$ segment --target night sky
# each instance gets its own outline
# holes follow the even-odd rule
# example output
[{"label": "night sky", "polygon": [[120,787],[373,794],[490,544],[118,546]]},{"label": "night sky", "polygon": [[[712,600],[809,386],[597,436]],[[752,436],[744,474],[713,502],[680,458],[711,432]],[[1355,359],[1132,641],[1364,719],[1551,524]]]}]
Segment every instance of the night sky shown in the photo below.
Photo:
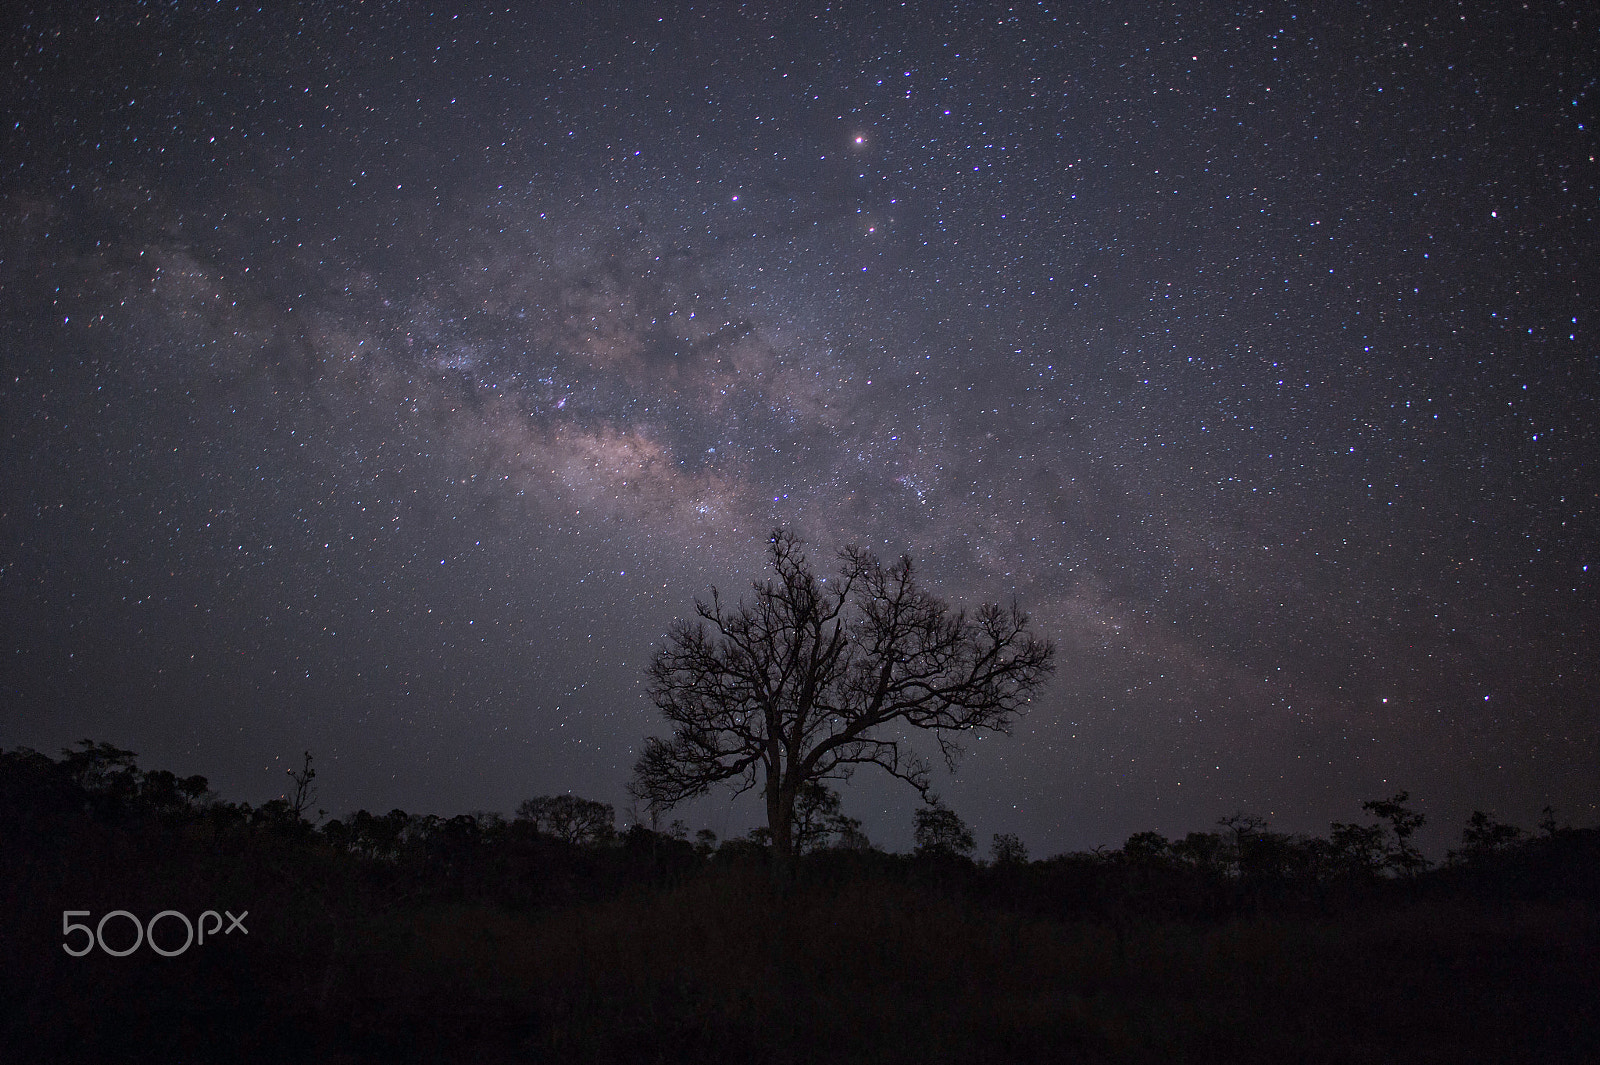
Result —
[{"label": "night sky", "polygon": [[[1180,835],[1242,808],[1295,832],[1360,818],[1359,801],[1410,789],[1440,854],[1475,806],[1530,827],[1546,802],[1572,824],[1599,818],[1600,306],[1591,272],[1600,240],[1600,19],[1584,4],[842,4],[785,12],[778,5],[177,3],[70,3],[6,16],[0,195],[0,745],[57,749],[86,736],[138,751],[143,765],[206,775],[228,800],[274,798],[305,748],[316,753],[323,808],[459,813],[566,791],[618,805],[644,736],[668,731],[649,703],[643,669],[670,621],[715,585],[735,595],[761,574],[770,529],[794,528],[825,570],[846,542],[916,558],[930,587],[960,604],[1016,600],[1058,646],[1058,674],[1010,736],[980,740],[936,789],[979,834],[1016,831],[1038,857],[1154,829]],[[907,848],[916,793],[866,770],[843,794],[875,843]],[[762,822],[755,804],[715,797],[680,814],[726,837]]]}]

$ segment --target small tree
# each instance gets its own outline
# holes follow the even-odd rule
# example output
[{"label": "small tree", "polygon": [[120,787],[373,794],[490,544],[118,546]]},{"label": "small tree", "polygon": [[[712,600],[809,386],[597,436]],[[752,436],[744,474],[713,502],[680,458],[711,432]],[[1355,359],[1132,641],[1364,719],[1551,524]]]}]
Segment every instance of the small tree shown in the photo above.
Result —
[{"label": "small tree", "polygon": [[568,795],[534,797],[521,803],[517,811],[517,820],[531,822],[538,831],[573,845],[593,845],[610,840],[615,832],[615,816],[613,807],[609,804]]},{"label": "small tree", "polygon": [[1267,831],[1268,823],[1265,818],[1240,811],[1218,819],[1218,825],[1228,830],[1230,835],[1232,865],[1241,877],[1252,871],[1257,843]]},{"label": "small tree", "polygon": [[1170,852],[1175,860],[1208,876],[1219,877],[1226,876],[1232,863],[1229,843],[1221,834],[1212,832],[1190,832],[1181,840],[1170,843]]},{"label": "small tree", "polygon": [[1384,827],[1380,824],[1364,825],[1354,823],[1332,822],[1328,850],[1332,871],[1337,875],[1358,880],[1377,878],[1387,861]]},{"label": "small tree", "polygon": [[295,820],[304,820],[306,812],[317,799],[317,789],[314,783],[316,771],[313,767],[313,754],[305,750],[303,766],[300,770],[285,770],[291,780],[292,786],[286,798],[288,810]]},{"label": "small tree", "polygon": [[998,866],[1017,866],[1027,864],[1029,859],[1027,848],[1016,834],[1011,833],[997,834],[992,836],[991,853],[994,864]]},{"label": "small tree", "polygon": [[1513,846],[1524,838],[1523,830],[1515,826],[1498,822],[1489,813],[1475,809],[1462,833],[1462,846],[1460,850],[1450,852],[1448,856],[1452,862],[1469,861],[1479,861]]},{"label": "small tree", "polygon": [[1053,671],[1053,647],[1029,633],[1027,615],[989,604],[968,615],[918,587],[909,557],[886,567],[868,552],[852,547],[841,551],[838,578],[817,577],[793,534],[778,529],[769,539],[769,560],[777,579],[754,584],[754,599],[729,608],[713,587],[710,604],[696,601],[696,619],[675,624],[649,667],[651,698],[675,729],[669,739],[650,737],[636,765],[632,793],[654,809],[670,807],[725,783],[742,792],[762,784],[776,868],[782,878],[797,852],[795,809],[803,788],[812,782],[846,778],[860,765],[876,765],[928,795],[929,769],[889,731],[899,725],[930,731],[951,768],[961,752],[951,736],[980,729],[1004,732]]},{"label": "small tree", "polygon": [[955,812],[946,807],[935,798],[931,798],[929,806],[916,811],[914,833],[918,856],[970,856],[976,847],[972,831]]},{"label": "small tree", "polygon": [[812,780],[803,785],[796,798],[794,814],[794,837],[796,854],[802,854],[836,845],[853,846],[856,840],[863,839],[860,820],[845,816],[842,812],[840,795],[820,780]]},{"label": "small tree", "polygon": [[1381,820],[1388,821],[1396,843],[1388,856],[1388,864],[1401,876],[1414,876],[1427,868],[1428,861],[1410,839],[1425,822],[1426,816],[1405,806],[1409,798],[1409,792],[1401,791],[1388,799],[1362,802],[1362,808]]},{"label": "small tree", "polygon": [[1171,842],[1161,833],[1154,831],[1145,831],[1131,835],[1125,842],[1122,849],[1123,856],[1127,861],[1138,864],[1161,864],[1171,857]]},{"label": "small tree", "polygon": [[91,801],[102,811],[121,810],[137,795],[140,774],[137,768],[135,752],[85,738],[79,742],[77,751],[63,747],[61,764],[68,776],[91,797]]}]

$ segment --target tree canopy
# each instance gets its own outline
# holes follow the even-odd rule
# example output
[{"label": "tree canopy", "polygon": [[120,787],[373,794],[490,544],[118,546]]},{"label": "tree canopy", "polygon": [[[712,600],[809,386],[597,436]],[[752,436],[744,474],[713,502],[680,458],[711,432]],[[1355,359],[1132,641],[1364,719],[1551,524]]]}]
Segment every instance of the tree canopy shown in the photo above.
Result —
[{"label": "tree canopy", "polygon": [[1053,671],[1053,646],[1029,631],[1029,618],[1016,607],[984,606],[973,612],[957,609],[918,586],[909,556],[887,567],[868,551],[849,546],[838,552],[838,576],[818,577],[795,534],[777,529],[769,539],[769,562],[775,576],[753,584],[754,596],[729,607],[713,587],[709,604],[696,599],[695,617],[675,623],[649,667],[650,696],[673,727],[670,738],[650,737],[635,767],[632,794],[657,809],[671,807],[725,783],[740,792],[762,785],[773,846],[781,864],[795,855],[795,803],[808,783],[848,777],[859,765],[875,765],[928,795],[929,767],[902,739],[905,726],[933,733],[950,768],[961,753],[956,734],[981,729],[1004,733]]},{"label": "tree canopy", "polygon": [[609,839],[615,834],[615,815],[613,807],[609,804],[570,795],[539,796],[526,800],[519,805],[516,814],[517,820],[529,822],[539,831],[574,845],[599,843]]}]

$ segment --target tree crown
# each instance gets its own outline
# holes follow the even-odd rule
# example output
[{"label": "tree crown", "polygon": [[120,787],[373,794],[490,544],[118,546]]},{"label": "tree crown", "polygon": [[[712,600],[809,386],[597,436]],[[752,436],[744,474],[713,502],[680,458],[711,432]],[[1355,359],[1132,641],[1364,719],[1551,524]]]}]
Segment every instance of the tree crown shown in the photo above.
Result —
[{"label": "tree crown", "polygon": [[1029,632],[1029,618],[1018,609],[987,605],[971,613],[955,608],[918,586],[909,557],[887,566],[869,552],[852,546],[840,550],[838,577],[818,577],[795,535],[780,528],[768,540],[772,577],[754,584],[754,596],[729,606],[713,587],[710,602],[695,601],[695,617],[675,623],[649,666],[650,696],[675,729],[670,739],[650,738],[636,766],[633,794],[657,808],[675,805],[723,783],[742,791],[764,781],[775,842],[785,847],[796,799],[808,782],[845,778],[860,765],[875,765],[928,794],[928,768],[892,729],[907,727],[933,732],[948,766],[962,753],[952,734],[981,728],[1004,733],[1053,670],[1053,646]]}]

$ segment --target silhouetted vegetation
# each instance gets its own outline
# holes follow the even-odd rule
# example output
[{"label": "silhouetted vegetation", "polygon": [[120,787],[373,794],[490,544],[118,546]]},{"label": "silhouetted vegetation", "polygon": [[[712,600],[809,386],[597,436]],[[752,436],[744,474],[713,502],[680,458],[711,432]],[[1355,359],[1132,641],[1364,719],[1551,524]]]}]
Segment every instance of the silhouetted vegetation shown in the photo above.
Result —
[{"label": "silhouetted vegetation", "polygon": [[[0,927],[0,1060],[173,1061],[227,1055],[230,1060],[698,1061],[744,1054],[765,1061],[1600,1061],[1595,962],[1600,953],[1600,829],[1559,827],[1552,812],[1531,832],[1475,811],[1444,863],[1431,868],[1413,844],[1421,820],[1404,793],[1362,804],[1372,821],[1333,824],[1326,838],[1286,834],[1242,811],[1178,840],[1142,831],[1119,847],[1031,860],[1020,838],[996,834],[989,862],[974,861],[974,834],[952,810],[936,804],[918,812],[914,855],[872,849],[827,787],[804,789],[796,802],[797,863],[792,884],[773,880],[768,843],[616,824],[610,806],[569,795],[529,798],[515,815],[316,814],[311,756],[291,775],[286,797],[254,807],[216,797],[202,777],[139,769],[132,752],[87,740],[56,758],[25,749],[0,752],[0,891],[7,920]],[[142,947],[118,958],[97,947],[72,957],[111,910],[128,911],[100,928],[108,950],[128,949],[136,917],[173,957]],[[180,918],[148,923],[165,910],[197,919],[209,938],[182,951]],[[198,916],[207,911],[247,916],[228,934]]]},{"label": "silhouetted vegetation", "polygon": [[840,549],[837,577],[818,577],[795,534],[779,528],[769,538],[769,562],[777,579],[754,583],[752,597],[729,608],[713,587],[710,602],[695,602],[696,619],[676,623],[649,666],[651,699],[673,727],[671,738],[650,737],[636,765],[631,794],[658,812],[725,784],[738,793],[760,786],[765,801],[767,839],[779,879],[787,880],[806,843],[799,805],[825,793],[826,780],[846,779],[861,766],[875,766],[929,795],[928,767],[892,731],[909,727],[932,733],[951,769],[961,751],[954,738],[980,729],[1004,733],[1053,671],[1053,646],[1030,632],[1026,614],[989,603],[968,615],[919,586],[909,556],[887,567],[868,551],[852,546]]}]

